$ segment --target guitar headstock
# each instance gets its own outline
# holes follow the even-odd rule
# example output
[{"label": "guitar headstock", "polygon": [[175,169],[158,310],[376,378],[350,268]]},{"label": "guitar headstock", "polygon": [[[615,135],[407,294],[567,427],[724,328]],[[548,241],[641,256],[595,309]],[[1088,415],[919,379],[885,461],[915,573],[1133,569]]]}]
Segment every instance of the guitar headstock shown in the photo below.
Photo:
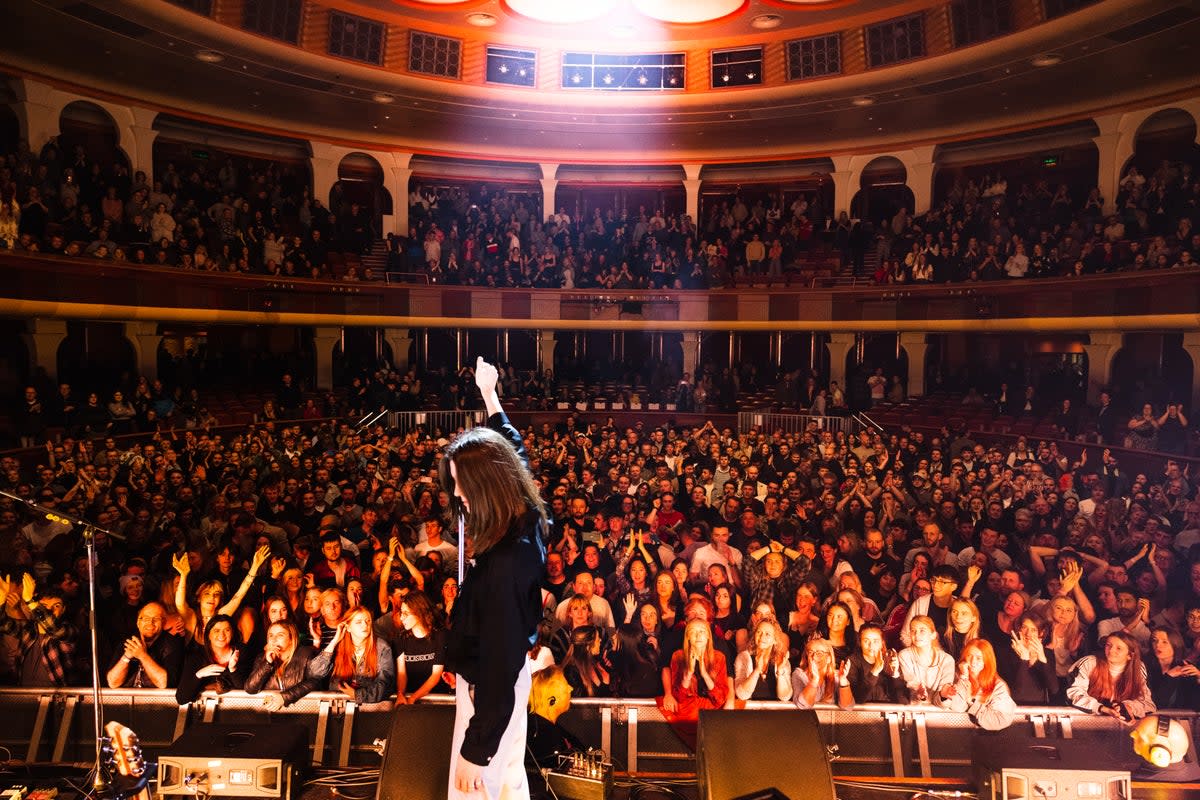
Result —
[{"label": "guitar headstock", "polygon": [[105,727],[105,731],[111,743],[110,755],[111,767],[118,775],[137,779],[143,777],[146,765],[137,735],[129,728],[115,721],[109,721]]}]

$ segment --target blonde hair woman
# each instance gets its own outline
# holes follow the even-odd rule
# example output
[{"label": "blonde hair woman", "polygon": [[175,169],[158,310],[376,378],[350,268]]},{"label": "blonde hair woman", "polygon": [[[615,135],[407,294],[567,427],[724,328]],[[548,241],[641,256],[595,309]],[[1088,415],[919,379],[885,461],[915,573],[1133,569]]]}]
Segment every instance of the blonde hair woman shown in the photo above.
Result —
[{"label": "blonde hair woman", "polygon": [[799,665],[792,674],[792,690],[793,700],[797,707],[803,709],[811,708],[818,703],[833,703],[841,676],[838,671],[833,645],[828,640],[820,638],[811,638],[806,644]]},{"label": "blonde hair woman", "polygon": [[736,697],[741,700],[790,700],[793,693],[788,648],[788,640],[775,619],[766,618],[760,620],[754,628],[750,648],[739,653],[735,660],[734,686]]}]

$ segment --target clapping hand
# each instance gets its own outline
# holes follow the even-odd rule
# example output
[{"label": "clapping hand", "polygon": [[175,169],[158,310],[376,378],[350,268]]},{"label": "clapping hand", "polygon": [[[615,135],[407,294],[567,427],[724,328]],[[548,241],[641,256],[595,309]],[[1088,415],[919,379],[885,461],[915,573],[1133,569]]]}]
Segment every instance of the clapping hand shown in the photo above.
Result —
[{"label": "clapping hand", "polygon": [[1178,665],[1173,666],[1166,671],[1166,674],[1171,677],[1185,677],[1200,678],[1200,670],[1194,665],[1186,661]]},{"label": "clapping hand", "polygon": [[36,591],[36,582],[31,573],[24,573],[22,577],[21,599],[27,604],[32,602]]},{"label": "clapping hand", "polygon": [[1015,630],[1011,632],[1011,642],[1013,650],[1018,656],[1021,661],[1030,661],[1030,653],[1019,631]]}]

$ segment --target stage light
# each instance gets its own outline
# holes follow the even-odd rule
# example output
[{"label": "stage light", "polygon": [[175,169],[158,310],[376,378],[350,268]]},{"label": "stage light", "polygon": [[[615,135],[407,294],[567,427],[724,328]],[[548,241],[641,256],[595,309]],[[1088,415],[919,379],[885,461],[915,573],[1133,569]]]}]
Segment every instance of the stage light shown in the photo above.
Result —
[{"label": "stage light", "polygon": [[586,2],[571,3],[560,0],[505,0],[505,4],[515,13],[542,22],[557,24],[571,24],[592,21],[607,15],[616,5],[616,0],[590,0]]},{"label": "stage light", "polygon": [[661,22],[677,24],[686,24],[708,22],[727,16],[739,10],[744,4],[744,0],[632,0],[632,5],[643,14]]}]

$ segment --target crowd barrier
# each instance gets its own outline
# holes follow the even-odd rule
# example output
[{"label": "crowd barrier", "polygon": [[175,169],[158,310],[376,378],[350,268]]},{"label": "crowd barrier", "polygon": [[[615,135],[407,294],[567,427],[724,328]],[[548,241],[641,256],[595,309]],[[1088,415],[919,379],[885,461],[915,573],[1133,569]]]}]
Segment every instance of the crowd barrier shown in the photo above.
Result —
[{"label": "crowd barrier", "polygon": [[386,412],[387,429],[398,430],[400,434],[406,434],[421,426],[431,434],[440,431],[447,435],[460,429],[467,429],[487,423],[485,411],[429,410],[430,411]]},{"label": "crowd barrier", "polygon": [[[104,721],[116,720],[133,729],[151,756],[173,742],[190,725],[209,723],[260,724],[281,718],[305,723],[309,730],[313,766],[379,766],[378,741],[390,735],[393,714],[404,714],[404,707],[360,706],[341,693],[312,693],[274,715],[262,710],[262,696],[237,691],[219,695],[207,692],[191,705],[178,706],[171,690],[120,689],[103,691]],[[835,776],[880,776],[971,779],[974,726],[966,715],[930,707],[872,704],[846,710],[824,705],[815,709]],[[609,752],[618,771],[633,774],[694,772],[694,758],[666,723],[653,700],[577,698],[560,723],[587,744]],[[0,689],[0,714],[8,723],[0,728],[0,743],[15,758],[29,762],[86,763],[94,757],[92,695],[90,689]],[[1021,707],[1013,726],[1034,738],[1101,738],[1111,745],[1113,737],[1127,737],[1127,729],[1113,718],[1090,715],[1068,707]],[[454,715],[453,697],[434,695],[420,702],[441,706],[447,715]],[[781,710],[795,708],[788,702],[750,702],[748,708]],[[1197,712],[1171,711],[1171,715],[1192,720]]]},{"label": "crowd barrier", "polygon": [[846,416],[824,416],[789,413],[778,413],[760,410],[752,410],[738,412],[738,431],[743,435],[752,429],[769,432],[780,431],[786,434],[802,434],[815,424],[817,429],[834,433],[844,433],[848,436],[853,436],[865,428],[879,429],[860,415]]}]

